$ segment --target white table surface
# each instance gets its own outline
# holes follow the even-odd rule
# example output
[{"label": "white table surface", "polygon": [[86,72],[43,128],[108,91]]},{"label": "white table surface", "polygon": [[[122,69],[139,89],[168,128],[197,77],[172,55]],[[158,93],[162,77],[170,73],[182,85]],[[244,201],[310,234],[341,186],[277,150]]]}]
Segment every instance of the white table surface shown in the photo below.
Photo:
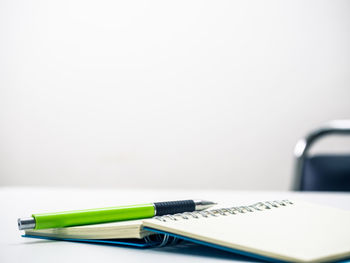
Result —
[{"label": "white table surface", "polygon": [[41,212],[48,212],[129,204],[182,199],[206,199],[229,205],[250,204],[259,201],[290,199],[300,199],[312,202],[350,210],[350,194],[344,193],[313,193],[244,191],[180,190],[140,190],[134,189],[130,190],[106,189],[101,190],[85,189],[36,188],[2,187],[0,191],[0,209],[1,213],[0,222],[1,237],[0,242],[0,262],[19,262],[24,263],[31,262],[35,263],[46,262],[105,262],[188,262],[192,260],[199,260],[203,262],[218,262],[222,261],[239,262],[258,262],[248,258],[236,256],[230,253],[197,245],[190,246],[168,247],[153,249],[139,249],[116,246],[98,245],[80,243],[22,238],[17,226],[17,218],[28,216],[32,213]]}]

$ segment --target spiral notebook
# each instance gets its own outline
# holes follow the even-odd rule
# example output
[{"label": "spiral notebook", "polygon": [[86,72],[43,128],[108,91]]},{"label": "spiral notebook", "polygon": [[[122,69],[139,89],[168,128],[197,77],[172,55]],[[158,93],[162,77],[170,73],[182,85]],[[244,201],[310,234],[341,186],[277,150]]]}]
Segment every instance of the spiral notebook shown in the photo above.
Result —
[{"label": "spiral notebook", "polygon": [[[162,246],[168,244],[174,244],[179,240],[183,240],[273,262],[330,262],[350,258],[350,211],[343,210],[297,201],[282,200],[262,202],[251,205],[225,208],[157,217],[149,219],[79,227],[74,227],[52,230],[34,230],[26,231],[26,236],[35,237],[60,239],[83,242],[95,242],[136,246],[140,247],[155,246]],[[101,229],[107,229],[103,235]],[[122,232],[129,227],[129,230]],[[114,234],[110,234],[113,229]],[[128,237],[132,239],[124,239]]]}]

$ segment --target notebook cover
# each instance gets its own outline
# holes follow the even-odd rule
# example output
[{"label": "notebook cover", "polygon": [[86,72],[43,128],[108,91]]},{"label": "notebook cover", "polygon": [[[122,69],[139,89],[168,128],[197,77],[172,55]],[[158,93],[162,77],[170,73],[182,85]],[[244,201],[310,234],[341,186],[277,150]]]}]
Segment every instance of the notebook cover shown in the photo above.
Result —
[{"label": "notebook cover", "polygon": [[147,243],[141,239],[142,240],[132,239],[128,239],[120,240],[114,239],[106,240],[98,239],[94,240],[90,239],[75,239],[63,238],[65,239],[50,237],[36,236],[26,235],[22,235],[22,237],[31,238],[43,239],[48,240],[67,241],[74,242],[90,243],[95,244],[116,245],[143,248],[151,247],[157,244],[155,243]]}]

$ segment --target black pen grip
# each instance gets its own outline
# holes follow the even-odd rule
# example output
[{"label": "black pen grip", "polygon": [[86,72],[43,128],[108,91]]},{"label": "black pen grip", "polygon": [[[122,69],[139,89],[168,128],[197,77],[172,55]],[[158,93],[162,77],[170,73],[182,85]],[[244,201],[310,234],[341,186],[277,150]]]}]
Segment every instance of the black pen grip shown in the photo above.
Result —
[{"label": "black pen grip", "polygon": [[154,215],[160,216],[168,214],[173,214],[187,212],[191,212],[195,211],[195,202],[192,200],[183,200],[179,201],[174,201],[158,202],[154,203],[156,214]]}]

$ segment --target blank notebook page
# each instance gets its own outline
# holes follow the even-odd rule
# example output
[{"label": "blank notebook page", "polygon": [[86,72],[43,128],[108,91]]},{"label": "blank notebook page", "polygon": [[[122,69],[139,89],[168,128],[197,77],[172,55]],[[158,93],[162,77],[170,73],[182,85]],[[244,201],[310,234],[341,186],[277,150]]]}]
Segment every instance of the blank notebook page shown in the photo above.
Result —
[{"label": "blank notebook page", "polygon": [[165,222],[155,219],[144,220],[144,226],[163,231],[225,247],[271,258],[294,262],[320,262],[350,256],[350,212],[343,210],[296,201],[289,205],[265,210],[234,214],[230,214],[225,216],[221,215],[214,217],[211,216],[207,218],[202,217],[185,219],[179,218],[175,221],[169,219]]}]

